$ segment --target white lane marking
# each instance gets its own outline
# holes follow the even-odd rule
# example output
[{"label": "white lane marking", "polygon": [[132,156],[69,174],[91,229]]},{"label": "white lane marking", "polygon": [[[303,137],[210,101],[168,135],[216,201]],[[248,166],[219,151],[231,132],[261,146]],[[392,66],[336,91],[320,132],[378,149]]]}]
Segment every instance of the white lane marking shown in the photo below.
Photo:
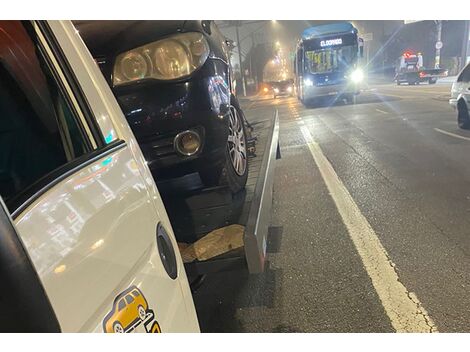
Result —
[{"label": "white lane marking", "polygon": [[388,112],[378,109],[374,109],[377,111],[384,114],[388,114]]},{"label": "white lane marking", "polygon": [[395,270],[395,265],[391,260],[371,226],[360,210],[350,194],[323,153],[320,147],[314,140],[307,126],[300,126],[301,131],[317,166],[346,227],[367,272],[387,314],[390,319],[392,325],[397,332],[437,332],[437,328],[416,296],[413,292],[409,292],[401,282]]},{"label": "white lane marking", "polygon": [[470,141],[470,138],[468,137],[466,137],[456,134],[443,130],[442,130],[438,128],[434,128],[434,130],[443,134],[457,138],[465,140]]}]

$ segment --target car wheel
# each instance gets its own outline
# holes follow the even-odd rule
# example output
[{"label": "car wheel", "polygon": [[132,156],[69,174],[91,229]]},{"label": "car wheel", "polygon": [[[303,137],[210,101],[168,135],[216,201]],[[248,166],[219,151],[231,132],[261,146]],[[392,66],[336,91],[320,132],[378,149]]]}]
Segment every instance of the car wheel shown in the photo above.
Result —
[{"label": "car wheel", "polygon": [[429,84],[436,84],[437,80],[435,79],[430,79],[429,82]]},{"label": "car wheel", "polygon": [[458,126],[462,129],[470,129],[470,118],[468,109],[467,105],[464,100],[460,99],[457,105],[458,111]]},{"label": "car wheel", "polygon": [[114,333],[124,333],[124,329],[121,324],[122,323],[116,322],[113,325],[113,329]]},{"label": "car wheel", "polygon": [[397,80],[396,84],[399,86],[401,85],[401,82]]},{"label": "car wheel", "polygon": [[237,193],[245,187],[248,175],[248,165],[246,133],[244,121],[242,117],[243,112],[234,98],[229,109],[229,117],[228,126],[229,130],[224,162],[221,165],[203,170],[199,172],[202,181],[207,186],[227,185],[233,194]]},{"label": "car wheel", "polygon": [[139,317],[143,322],[145,319],[147,314],[146,313],[145,308],[144,310],[143,306],[139,305],[138,308],[138,313]]}]

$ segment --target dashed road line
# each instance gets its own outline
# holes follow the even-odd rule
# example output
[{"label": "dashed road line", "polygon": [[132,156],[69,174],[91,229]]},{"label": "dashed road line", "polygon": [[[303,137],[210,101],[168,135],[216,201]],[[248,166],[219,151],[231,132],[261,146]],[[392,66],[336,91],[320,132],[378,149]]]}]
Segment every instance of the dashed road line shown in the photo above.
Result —
[{"label": "dashed road line", "polygon": [[301,131],[316,164],[344,223],[375,289],[390,320],[392,325],[397,332],[437,332],[436,326],[414,293],[408,291],[401,281],[395,269],[395,265],[392,261],[369,223],[362,213],[343,183],[322,151],[320,147],[314,140],[307,126],[299,123]]},{"label": "dashed road line", "polygon": [[465,140],[470,141],[470,138],[468,137],[463,136],[446,131],[438,128],[434,128],[434,130],[443,134],[456,138]]},{"label": "dashed road line", "polygon": [[375,110],[383,114],[389,114],[389,113],[383,110],[379,109],[376,108]]}]

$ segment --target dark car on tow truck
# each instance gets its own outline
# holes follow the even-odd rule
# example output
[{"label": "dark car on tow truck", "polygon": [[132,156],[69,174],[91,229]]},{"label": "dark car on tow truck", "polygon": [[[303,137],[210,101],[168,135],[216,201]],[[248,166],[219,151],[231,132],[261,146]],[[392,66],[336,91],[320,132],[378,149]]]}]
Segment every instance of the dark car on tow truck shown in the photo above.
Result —
[{"label": "dark car on tow truck", "polygon": [[247,142],[247,130],[244,115],[233,92],[228,43],[213,21],[75,21],[75,25],[101,69],[113,91],[137,139],[150,168],[157,180],[172,178],[198,172],[204,185],[211,186],[226,184],[234,194],[244,188],[248,173]]}]

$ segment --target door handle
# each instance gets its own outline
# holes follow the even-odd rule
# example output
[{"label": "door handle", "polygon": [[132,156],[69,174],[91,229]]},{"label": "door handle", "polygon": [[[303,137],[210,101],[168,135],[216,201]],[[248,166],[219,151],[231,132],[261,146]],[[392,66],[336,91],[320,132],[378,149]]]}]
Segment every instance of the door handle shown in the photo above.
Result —
[{"label": "door handle", "polygon": [[177,264],[176,257],[173,245],[171,240],[167,232],[161,223],[157,223],[157,231],[156,238],[158,251],[163,265],[169,277],[173,280],[177,278]]}]

